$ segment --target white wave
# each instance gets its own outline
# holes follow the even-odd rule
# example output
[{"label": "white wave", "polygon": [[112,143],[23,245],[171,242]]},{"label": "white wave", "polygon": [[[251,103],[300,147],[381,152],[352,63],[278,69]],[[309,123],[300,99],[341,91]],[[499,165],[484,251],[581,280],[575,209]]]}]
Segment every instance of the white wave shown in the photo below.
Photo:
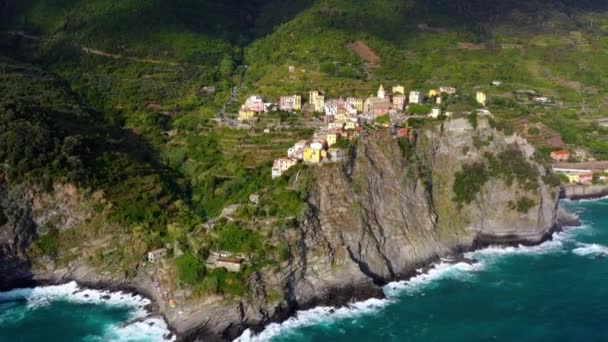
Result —
[{"label": "white wave", "polygon": [[160,318],[148,318],[144,320],[131,323],[123,326],[117,325],[112,326],[108,329],[103,337],[97,340],[100,341],[124,342],[126,341],[133,342],[138,341],[175,341],[175,337],[171,334],[165,321]]},{"label": "white wave", "polygon": [[145,307],[151,303],[149,299],[138,295],[117,291],[113,292],[104,290],[84,289],[80,288],[76,282],[71,282],[62,285],[46,286],[31,288],[17,289],[0,293],[0,302],[5,301],[26,300],[28,308],[33,309],[47,305],[51,302],[61,300],[73,303],[86,304],[103,304],[122,307],[130,307],[135,309],[132,318],[138,318],[145,317],[147,314]]},{"label": "white wave", "polygon": [[571,239],[571,234],[562,232],[558,233],[554,233],[551,240],[546,241],[542,244],[531,246],[520,245],[518,246],[510,246],[506,247],[502,246],[492,246],[465,254],[465,257],[482,260],[491,260],[500,257],[510,255],[539,255],[550,254],[563,251],[564,242]]},{"label": "white wave", "polygon": [[583,256],[608,256],[608,247],[602,245],[596,244],[589,244],[579,243],[577,248],[573,249],[572,252],[578,255]]},{"label": "white wave", "polygon": [[251,330],[247,330],[238,338],[233,342],[258,342],[267,341],[276,336],[283,335],[287,332],[299,328],[313,325],[321,323],[325,323],[346,318],[351,318],[365,314],[379,311],[391,302],[386,299],[369,299],[369,300],[353,303],[347,306],[338,308],[323,306],[304,311],[298,311],[296,315],[281,323],[273,323],[265,327],[263,331],[256,335]]},{"label": "white wave", "polygon": [[152,302],[148,299],[139,295],[117,291],[86,289],[80,288],[76,282],[72,282],[61,285],[45,286],[31,288],[17,289],[5,292],[0,292],[0,302],[25,301],[28,309],[33,310],[50,304],[55,301],[64,301],[79,304],[97,304],[128,308],[132,311],[130,319],[133,323],[111,325],[108,329],[102,341],[173,341],[174,337],[170,336],[170,331],[165,321],[159,318],[149,317],[149,313],[145,308]]},{"label": "white wave", "polygon": [[394,282],[390,283],[384,287],[385,294],[390,298],[404,291],[411,293],[416,293],[423,289],[427,285],[441,279],[448,279],[468,280],[472,274],[481,270],[484,268],[484,264],[479,262],[473,263],[462,262],[454,263],[448,263],[443,262],[433,265],[428,271],[419,274],[405,281]]},{"label": "white wave", "polygon": [[565,198],[560,200],[561,201],[569,203],[586,202],[596,202],[608,200],[608,196],[603,196],[605,197],[593,198],[587,199],[583,199],[573,200],[569,198]]}]

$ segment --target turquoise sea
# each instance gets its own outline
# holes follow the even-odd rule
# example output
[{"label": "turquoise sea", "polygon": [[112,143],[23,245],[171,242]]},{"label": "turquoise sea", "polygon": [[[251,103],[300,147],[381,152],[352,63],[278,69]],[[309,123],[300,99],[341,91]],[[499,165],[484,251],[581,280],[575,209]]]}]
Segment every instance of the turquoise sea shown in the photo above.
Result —
[{"label": "turquoise sea", "polygon": [[454,265],[439,263],[429,272],[405,282],[393,283],[385,287],[386,300],[371,300],[339,309],[319,308],[299,313],[297,317],[280,324],[273,324],[256,337],[246,333],[239,340],[283,342],[328,341],[346,342],[371,341],[608,341],[608,200],[597,201],[563,202],[564,206],[580,215],[585,226],[566,230],[540,246],[507,248],[493,247],[467,254],[469,258],[479,260],[476,264],[459,263]]},{"label": "turquoise sea", "polygon": [[73,282],[65,285],[41,287],[30,289],[21,289],[0,293],[0,341],[36,342],[83,341],[95,342],[116,341],[149,342],[154,341],[168,341],[172,340],[166,324],[162,319],[150,316],[146,308],[150,301],[142,297],[126,293],[83,289]]},{"label": "turquoise sea", "polygon": [[[302,312],[282,324],[272,324],[257,336],[247,332],[241,336],[240,341],[302,342],[307,341],[528,341],[608,341],[608,221],[608,200],[597,201],[563,202],[564,206],[580,215],[584,225],[555,235],[553,240],[536,247],[493,247],[470,253],[466,256],[478,261],[474,264],[460,263],[437,263],[432,270],[408,281],[388,284],[385,289],[388,298],[384,300],[373,299],[341,308],[321,307]],[[123,293],[113,293],[79,289],[75,282],[61,286],[12,291],[0,294],[0,341],[161,341],[170,339],[166,324],[158,318],[150,317],[145,309],[147,299]]]}]

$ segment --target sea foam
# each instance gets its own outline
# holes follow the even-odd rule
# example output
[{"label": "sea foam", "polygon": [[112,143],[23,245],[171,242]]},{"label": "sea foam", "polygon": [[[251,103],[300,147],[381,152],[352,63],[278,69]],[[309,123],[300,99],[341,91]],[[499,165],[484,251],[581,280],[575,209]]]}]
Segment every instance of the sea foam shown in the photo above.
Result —
[{"label": "sea foam", "polygon": [[452,279],[462,281],[470,281],[476,272],[483,271],[490,263],[510,255],[540,255],[565,252],[564,243],[572,240],[576,230],[581,228],[576,229],[554,234],[551,240],[535,246],[514,246],[508,247],[492,246],[465,254],[465,258],[475,260],[474,262],[439,262],[424,271],[420,270],[419,274],[405,281],[393,282],[386,285],[383,289],[387,299],[373,299],[348,305],[342,308],[320,307],[298,312],[295,316],[282,323],[274,323],[269,325],[259,334],[254,334],[251,330],[247,330],[233,342],[253,342],[270,341],[274,336],[284,335],[299,328],[347,318],[354,318],[363,314],[376,312],[397,301],[398,294],[418,294],[430,285],[441,279]]},{"label": "sea foam", "polygon": [[358,316],[376,312],[387,306],[391,301],[387,299],[377,299],[373,298],[365,301],[357,302],[339,308],[322,306],[303,311],[298,311],[296,315],[281,323],[273,323],[269,325],[259,334],[253,334],[251,330],[247,330],[238,338],[233,342],[257,342],[268,341],[276,336],[283,335],[298,328],[324,323],[347,318],[353,318]]},{"label": "sea foam", "polygon": [[608,247],[598,244],[592,244],[578,243],[577,246],[579,246],[571,251],[577,255],[584,256],[608,256]]},{"label": "sea foam", "polygon": [[16,289],[5,292],[0,292],[0,302],[25,301],[28,310],[33,310],[50,304],[55,301],[65,301],[70,303],[106,305],[118,307],[130,308],[132,312],[129,323],[124,324],[117,324],[109,327],[102,341],[174,341],[166,323],[162,318],[151,317],[146,307],[152,302],[147,298],[134,294],[117,291],[98,290],[82,288],[75,282],[71,282],[62,285],[46,286],[31,288]]}]

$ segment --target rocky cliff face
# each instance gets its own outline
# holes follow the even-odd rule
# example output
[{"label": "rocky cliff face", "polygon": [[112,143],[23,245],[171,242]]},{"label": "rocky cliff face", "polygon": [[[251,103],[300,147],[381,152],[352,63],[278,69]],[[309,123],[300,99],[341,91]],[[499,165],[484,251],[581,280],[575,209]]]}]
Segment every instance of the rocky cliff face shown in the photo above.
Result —
[{"label": "rocky cliff face", "polygon": [[[491,243],[537,243],[549,237],[557,223],[558,189],[543,183],[548,170],[533,160],[534,150],[523,138],[505,136],[491,127],[489,120],[479,118],[475,127],[466,119],[456,119],[431,128],[419,130],[407,144],[401,144],[386,131],[374,132],[360,141],[345,164],[328,165],[312,169],[314,180],[310,191],[309,210],[298,232],[288,232],[284,237],[293,247],[293,257],[281,275],[262,275],[256,282],[259,288],[280,286],[284,291],[284,301],[274,305],[252,301],[241,303],[238,320],[227,322],[204,314],[208,330],[223,332],[224,336],[234,337],[243,328],[277,318],[286,312],[318,303],[341,303],[352,297],[377,295],[377,285],[410,276],[418,268],[438,258]],[[506,150],[522,158],[534,173],[538,187],[532,191],[521,184],[490,175],[471,203],[458,205],[454,200],[453,186],[457,172],[465,165],[483,161]],[[514,206],[523,196],[533,200],[524,210],[517,210]]]},{"label": "rocky cliff face", "polygon": [[[310,289],[337,285],[344,282],[344,278],[364,283],[369,279],[381,283],[411,274],[416,268],[430,260],[486,243],[536,243],[546,238],[556,224],[558,191],[542,182],[547,171],[533,160],[534,149],[523,140],[513,137],[506,137],[491,128],[488,120],[480,119],[475,129],[466,119],[457,119],[429,129],[419,131],[418,135],[411,138],[410,151],[404,151],[388,133],[379,131],[362,140],[354,151],[352,161],[344,166],[321,167],[316,172],[316,181],[311,192],[310,202],[311,212],[304,225],[305,233],[301,257],[309,267],[303,271],[302,282],[297,286],[299,296],[305,298]],[[454,201],[453,186],[456,172],[462,169],[463,165],[485,161],[488,152],[493,155],[512,149],[522,155],[537,174],[539,187],[533,191],[525,190],[517,181],[509,185],[505,180],[491,175],[471,203],[460,205]],[[534,203],[525,213],[514,209],[512,204],[518,202],[524,196],[532,197]]]},{"label": "rocky cliff face", "polygon": [[[349,299],[382,295],[377,285],[409,276],[418,268],[438,258],[490,243],[537,243],[549,236],[557,223],[558,191],[544,182],[547,170],[533,160],[534,150],[524,139],[505,136],[491,127],[488,120],[480,118],[473,123],[466,119],[457,119],[416,131],[408,141],[391,138],[389,131],[375,131],[360,140],[345,163],[310,168],[311,181],[307,212],[302,218],[298,229],[283,231],[281,238],[291,246],[291,259],[279,267],[279,272],[269,270],[252,275],[248,297],[238,301],[227,301],[220,297],[188,301],[183,305],[172,307],[159,298],[159,307],[170,323],[187,340],[213,340],[238,336],[245,328],[259,326],[285,317],[293,311],[321,303],[346,303]],[[1,256],[13,255],[14,262],[28,263],[24,251],[36,232],[50,217],[49,212],[77,212],[80,221],[86,221],[87,210],[79,206],[79,195],[64,187],[55,188],[52,194],[23,201],[10,200],[3,203],[24,203],[20,224],[4,219],[0,237]],[[522,159],[533,173],[535,188],[491,174],[474,195],[470,202],[455,202],[454,184],[458,173],[467,165],[482,163],[506,150]],[[101,282],[124,283],[152,296],[160,296],[142,267],[135,279],[107,277],[81,263],[73,263],[60,269],[36,270],[34,279],[74,279],[90,283]],[[524,209],[517,209],[515,204],[525,197],[529,200]],[[74,226],[78,222],[70,222],[68,216],[62,214],[63,226]],[[17,269],[19,265],[15,264],[8,268]]]}]

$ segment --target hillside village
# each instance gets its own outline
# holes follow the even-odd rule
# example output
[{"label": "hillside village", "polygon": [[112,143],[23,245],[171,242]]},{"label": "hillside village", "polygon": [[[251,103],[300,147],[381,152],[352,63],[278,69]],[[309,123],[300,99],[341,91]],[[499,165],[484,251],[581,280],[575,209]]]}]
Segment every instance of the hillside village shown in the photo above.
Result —
[{"label": "hillside village", "polygon": [[[452,112],[443,112],[440,107],[447,96],[456,96],[457,89],[450,87],[442,87],[430,90],[426,93],[415,90],[406,95],[406,89],[400,85],[393,86],[391,92],[387,92],[382,84],[375,95],[365,99],[354,97],[327,98],[318,90],[309,92],[308,102],[304,104],[300,95],[281,96],[278,103],[267,102],[259,95],[250,96],[240,108],[238,116],[238,122],[254,122],[260,113],[280,110],[291,113],[305,111],[321,114],[324,125],[315,131],[311,139],[298,141],[288,150],[285,157],[273,161],[272,178],[280,177],[283,173],[300,162],[312,165],[342,161],[345,153],[344,148],[349,140],[353,140],[364,134],[369,127],[379,127],[390,128],[393,135],[407,138],[409,134],[407,119],[414,117],[426,117],[435,119],[452,117]],[[486,106],[487,96],[482,92],[477,92],[476,99],[479,105]],[[431,108],[429,113],[419,113],[427,107]],[[479,109],[480,113],[490,114],[486,109]],[[414,110],[413,106],[421,106]]]},{"label": "hillside village", "polygon": [[[326,98],[321,91],[315,90],[309,92],[307,102],[299,95],[281,96],[277,102],[266,101],[261,95],[251,95],[240,108],[237,119],[239,123],[254,123],[260,114],[279,111],[290,113],[308,112],[318,114],[324,124],[317,128],[310,139],[298,141],[288,149],[285,157],[274,160],[271,172],[272,179],[276,179],[289,169],[301,162],[310,165],[340,162],[344,159],[348,142],[366,134],[366,129],[379,127],[390,128],[393,137],[409,138],[408,118],[449,119],[455,114],[449,111],[443,111],[442,105],[447,98],[458,96],[456,88],[444,86],[424,92],[413,90],[408,93],[402,85],[394,85],[389,93],[381,84],[375,96],[371,96],[365,99],[357,97]],[[554,171],[560,174],[564,183],[577,184],[589,184],[595,181],[607,179],[602,175],[608,170],[603,164],[593,165],[574,163],[569,150],[564,149],[550,152],[550,158],[554,163]],[[475,112],[480,115],[493,115],[486,107],[489,101],[487,93],[476,90],[474,98],[479,107]],[[534,96],[532,101],[541,104],[551,103],[551,99],[541,96]],[[491,86],[498,87],[502,85],[502,81],[493,81]]]}]

